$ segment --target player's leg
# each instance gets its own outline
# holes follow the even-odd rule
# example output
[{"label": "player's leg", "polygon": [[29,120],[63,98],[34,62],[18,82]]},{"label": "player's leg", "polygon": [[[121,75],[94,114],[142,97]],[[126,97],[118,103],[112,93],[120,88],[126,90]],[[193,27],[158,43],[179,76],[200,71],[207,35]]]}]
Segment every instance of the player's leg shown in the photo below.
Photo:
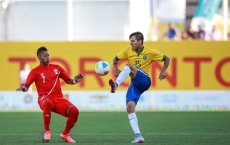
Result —
[{"label": "player's leg", "polygon": [[109,80],[109,84],[111,87],[111,92],[114,93],[115,93],[116,90],[119,85],[130,75],[132,78],[136,76],[137,68],[135,66],[128,64],[126,64],[123,69],[120,73],[115,81],[111,79]]},{"label": "player's leg", "polygon": [[65,127],[63,131],[60,135],[60,137],[70,143],[75,143],[75,140],[70,136],[70,132],[71,130],[74,126],[78,119],[79,113],[79,111],[77,107],[67,100],[63,98],[64,99],[61,99],[55,102],[55,107],[54,111],[59,114],[63,116],[67,117],[67,119]]},{"label": "player's leg", "polygon": [[66,126],[63,132],[63,134],[69,134],[70,131],[74,126],[78,119],[79,113],[79,111],[77,107],[73,105],[69,105],[67,109],[66,110],[66,116],[68,117],[66,122]]},{"label": "player's leg", "polygon": [[[138,119],[135,112],[131,113],[129,113],[128,116],[130,125],[133,131],[135,136],[133,141],[130,143],[143,143],[144,141],[144,139],[141,134],[138,123]],[[129,108],[131,104],[133,104],[132,100],[129,105],[128,103],[127,109],[128,108]]]},{"label": "player's leg", "polygon": [[129,121],[131,127],[135,135],[136,134],[140,134],[140,130],[139,128],[138,121],[135,111],[135,102],[133,101],[129,101],[127,104],[127,108],[126,108],[127,110]]},{"label": "player's leg", "polygon": [[50,126],[51,114],[53,107],[53,101],[47,98],[45,98],[40,100],[39,99],[39,103],[41,110],[42,108],[43,114],[44,129],[45,131],[44,130],[44,135],[43,137],[44,141],[49,141],[51,138]]},{"label": "player's leg", "polygon": [[134,139],[131,143],[143,143],[144,141],[144,139],[141,134],[138,123],[138,119],[135,112],[135,108],[140,96],[139,91],[138,93],[136,89],[135,91],[135,88],[133,82],[132,82],[127,92],[126,99],[126,110],[128,114],[128,117],[130,125],[133,131],[135,136]]},{"label": "player's leg", "polygon": [[66,123],[65,129],[63,131],[60,135],[60,137],[67,141],[67,142],[74,143],[75,143],[75,140],[73,139],[72,138],[69,134],[70,131],[74,126],[78,119],[79,111],[74,105],[70,105],[67,109],[66,112],[67,118],[68,116]]},{"label": "player's leg", "polygon": [[135,108],[137,104],[142,93],[147,90],[150,86],[151,85],[150,78],[143,72],[139,70],[137,70],[136,75],[132,80],[132,81],[127,91],[126,98],[126,103],[128,116],[131,127],[135,135],[135,137],[132,143],[143,143],[144,141],[144,139],[141,134],[138,123],[138,119],[135,112]]}]

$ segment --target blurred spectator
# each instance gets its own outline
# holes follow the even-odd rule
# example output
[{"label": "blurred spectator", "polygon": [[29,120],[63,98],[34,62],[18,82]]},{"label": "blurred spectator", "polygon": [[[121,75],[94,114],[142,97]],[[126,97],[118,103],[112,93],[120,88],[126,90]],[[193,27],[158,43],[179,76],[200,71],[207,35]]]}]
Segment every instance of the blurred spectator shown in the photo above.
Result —
[{"label": "blurred spectator", "polygon": [[195,33],[194,29],[190,26],[187,30],[187,34],[190,39],[195,39]]},{"label": "blurred spectator", "polygon": [[[31,70],[30,69],[30,65],[27,63],[25,63],[23,67],[20,71],[19,74],[19,79],[21,87],[22,86],[22,84],[23,86],[26,81],[27,77]],[[28,90],[28,92],[32,92],[32,86],[30,86]]]},{"label": "blurred spectator", "polygon": [[195,32],[195,39],[205,40],[205,37],[206,33],[202,25],[198,25],[198,30],[199,31]]},{"label": "blurred spectator", "polygon": [[168,26],[168,30],[164,33],[164,37],[167,39],[172,40],[178,40],[179,38],[179,33],[174,24],[173,23],[169,23]]},{"label": "blurred spectator", "polygon": [[181,34],[181,40],[191,40],[193,38],[189,37],[189,36],[187,32],[183,31]]},{"label": "blurred spectator", "polygon": [[221,40],[221,32],[217,29],[216,25],[213,25],[211,32],[207,33],[206,36],[206,40],[212,40],[216,41]]}]

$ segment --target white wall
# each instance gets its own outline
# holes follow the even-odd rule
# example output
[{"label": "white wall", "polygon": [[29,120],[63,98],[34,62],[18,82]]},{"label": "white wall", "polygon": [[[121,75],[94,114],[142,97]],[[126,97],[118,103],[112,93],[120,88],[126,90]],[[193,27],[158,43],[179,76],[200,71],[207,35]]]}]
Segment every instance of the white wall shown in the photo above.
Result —
[{"label": "white wall", "polygon": [[[130,33],[134,31],[142,31],[146,35],[148,28],[150,16],[149,7],[149,0],[73,0],[73,41],[84,41],[91,40],[95,41],[114,40],[127,40]],[[67,0],[9,0],[9,5],[5,11],[2,7],[2,1],[0,1],[0,41],[7,41],[5,40],[14,41],[68,41]],[[184,21],[185,0],[153,0],[157,1],[158,15],[160,21]],[[132,3],[138,3],[137,7]],[[5,21],[4,17],[8,18]]]}]

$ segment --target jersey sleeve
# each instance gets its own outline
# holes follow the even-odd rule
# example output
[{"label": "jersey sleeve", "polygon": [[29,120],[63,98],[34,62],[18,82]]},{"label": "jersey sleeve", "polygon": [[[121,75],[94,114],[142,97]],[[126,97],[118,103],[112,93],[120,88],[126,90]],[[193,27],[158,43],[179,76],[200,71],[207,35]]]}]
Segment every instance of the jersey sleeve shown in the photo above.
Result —
[{"label": "jersey sleeve", "polygon": [[35,76],[36,78],[35,74],[36,76],[35,70],[30,70],[32,71],[28,74],[25,84],[29,86],[35,81]]},{"label": "jersey sleeve", "polygon": [[68,73],[61,67],[57,65],[58,68],[60,72],[60,78],[61,78],[65,81],[69,79],[70,77]]},{"label": "jersey sleeve", "polygon": [[117,59],[128,59],[128,54],[129,48],[124,48],[126,49],[122,49],[120,52],[116,53],[118,54],[116,55]]},{"label": "jersey sleeve", "polygon": [[151,49],[152,59],[152,60],[159,61],[163,61],[163,59],[165,54],[158,51],[154,49]]}]

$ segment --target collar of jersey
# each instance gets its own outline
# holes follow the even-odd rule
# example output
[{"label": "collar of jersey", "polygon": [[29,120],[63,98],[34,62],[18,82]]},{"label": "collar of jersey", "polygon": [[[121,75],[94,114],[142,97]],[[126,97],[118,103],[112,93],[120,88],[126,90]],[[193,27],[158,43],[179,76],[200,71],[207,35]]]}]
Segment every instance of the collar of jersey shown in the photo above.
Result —
[{"label": "collar of jersey", "polygon": [[144,47],[144,45],[141,50],[139,52],[135,51],[138,55],[143,51]]}]

